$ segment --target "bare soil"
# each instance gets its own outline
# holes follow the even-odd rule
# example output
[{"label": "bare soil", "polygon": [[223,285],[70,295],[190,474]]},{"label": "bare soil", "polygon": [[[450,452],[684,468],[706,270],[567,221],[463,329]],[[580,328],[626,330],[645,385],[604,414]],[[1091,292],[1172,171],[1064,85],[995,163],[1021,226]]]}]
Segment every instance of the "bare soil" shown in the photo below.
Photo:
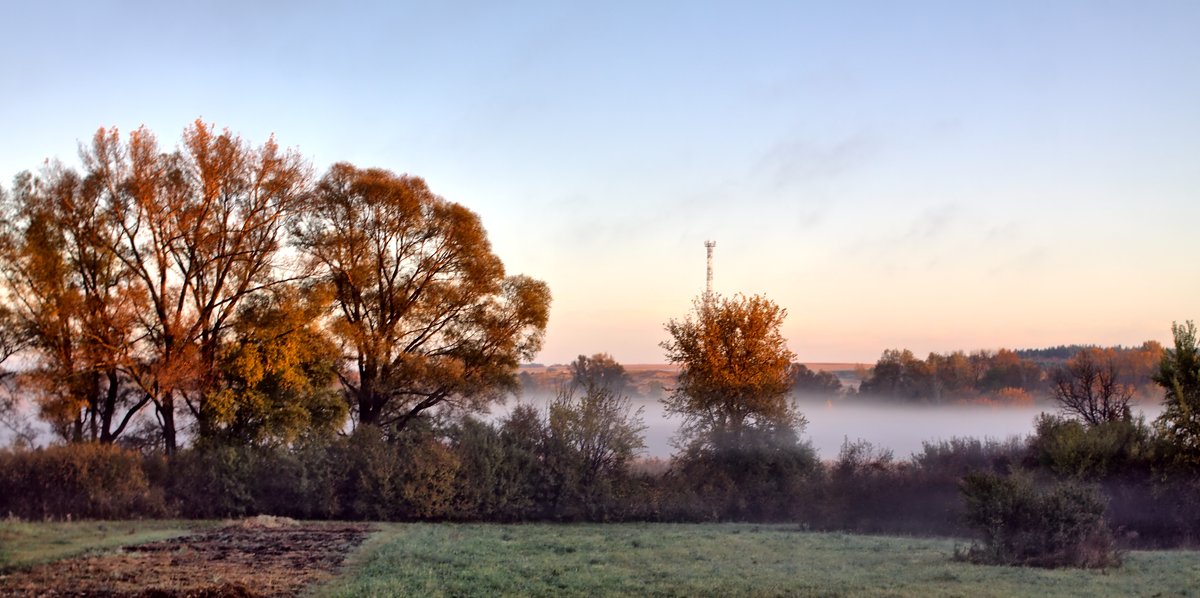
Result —
[{"label": "bare soil", "polygon": [[368,524],[303,524],[283,526],[266,526],[237,524],[174,539],[126,547],[115,553],[60,561],[0,577],[0,596],[33,596],[177,598],[296,596],[309,584],[329,578],[349,553],[362,543],[371,530]]}]

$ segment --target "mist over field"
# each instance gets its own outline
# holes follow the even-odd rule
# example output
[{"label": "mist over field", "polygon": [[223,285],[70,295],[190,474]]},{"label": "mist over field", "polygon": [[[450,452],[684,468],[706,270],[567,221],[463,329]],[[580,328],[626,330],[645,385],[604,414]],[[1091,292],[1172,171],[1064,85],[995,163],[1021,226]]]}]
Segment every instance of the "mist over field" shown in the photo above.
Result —
[{"label": "mist over field", "polygon": [[[823,461],[835,459],[844,441],[866,440],[877,447],[891,450],[895,458],[904,459],[921,450],[923,443],[965,437],[1002,440],[1015,436],[1023,438],[1034,431],[1034,420],[1041,413],[1058,413],[1054,406],[1048,405],[998,407],[994,406],[959,405],[939,406],[889,404],[884,401],[811,399],[798,401],[799,409],[808,422],[801,434],[802,440],[810,442]],[[634,409],[640,408],[646,428],[644,434],[646,447],[642,456],[649,458],[669,458],[675,450],[671,442],[681,422],[681,417],[667,415],[660,400],[635,397],[631,402]],[[492,421],[500,420],[518,404],[531,404],[543,411],[552,398],[542,393],[529,393],[494,406],[485,419]],[[1151,423],[1163,410],[1157,402],[1145,400],[1132,410],[1135,418],[1140,415]]]},{"label": "mist over field", "polygon": [[[822,459],[835,459],[844,440],[864,439],[877,446],[892,450],[896,458],[903,459],[921,450],[923,442],[946,440],[956,437],[988,438],[1003,440],[1011,436],[1023,437],[1033,432],[1035,418],[1042,412],[1058,413],[1052,406],[1015,407],[957,406],[902,406],[866,403],[847,404],[843,402],[822,405],[801,403],[801,410],[809,422],[802,436],[817,448]],[[1134,409],[1134,415],[1144,414],[1148,422],[1157,416],[1162,409],[1157,405],[1145,405]]]}]

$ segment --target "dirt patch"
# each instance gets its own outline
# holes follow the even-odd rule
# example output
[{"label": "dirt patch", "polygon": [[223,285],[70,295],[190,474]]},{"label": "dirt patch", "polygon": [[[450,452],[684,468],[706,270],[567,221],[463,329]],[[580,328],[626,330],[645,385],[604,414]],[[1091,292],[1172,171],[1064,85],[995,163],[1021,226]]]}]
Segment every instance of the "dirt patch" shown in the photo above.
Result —
[{"label": "dirt patch", "polygon": [[311,583],[329,578],[349,552],[361,544],[372,528],[364,524],[305,524],[273,526],[235,524],[217,529],[169,540],[127,547],[114,554],[60,561],[0,577],[0,596],[35,596],[179,598],[294,596]]}]

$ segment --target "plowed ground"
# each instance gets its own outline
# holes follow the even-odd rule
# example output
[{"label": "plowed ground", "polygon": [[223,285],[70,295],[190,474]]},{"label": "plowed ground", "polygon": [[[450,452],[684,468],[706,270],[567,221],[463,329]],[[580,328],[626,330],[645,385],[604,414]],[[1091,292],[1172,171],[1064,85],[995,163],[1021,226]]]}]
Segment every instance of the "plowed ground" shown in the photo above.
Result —
[{"label": "plowed ground", "polygon": [[230,526],[164,541],[126,547],[116,553],[61,561],[0,577],[0,596],[33,596],[179,598],[222,597],[296,596],[309,584],[328,578],[351,551],[361,544],[371,530],[368,524],[302,524],[278,528]]}]

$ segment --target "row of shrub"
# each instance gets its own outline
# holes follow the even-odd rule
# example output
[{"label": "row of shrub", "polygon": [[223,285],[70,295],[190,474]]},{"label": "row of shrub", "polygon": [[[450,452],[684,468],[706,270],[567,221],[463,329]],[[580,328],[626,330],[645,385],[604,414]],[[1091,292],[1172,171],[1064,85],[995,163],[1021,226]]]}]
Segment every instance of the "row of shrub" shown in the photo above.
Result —
[{"label": "row of shrub", "polygon": [[[169,459],[98,444],[78,444],[0,453],[0,512],[27,519],[181,517],[214,518],[267,514],[309,519],[528,521],[708,521],[725,520],[797,522],[811,528],[878,533],[961,536],[977,531],[989,537],[999,534],[969,510],[990,501],[1018,505],[1039,488],[1068,503],[1091,491],[1107,509],[1107,522],[1125,544],[1136,546],[1191,545],[1200,535],[1200,486],[1192,477],[1154,475],[1152,447],[1140,423],[1124,423],[1125,429],[1087,428],[1045,416],[1028,442],[961,439],[928,444],[909,460],[898,460],[864,442],[847,442],[835,461],[822,464],[806,444],[762,445],[690,456],[657,468],[631,463],[597,469],[555,439],[538,412],[519,409],[498,425],[467,419],[441,426],[427,421],[396,436],[374,427],[361,427],[349,436],[307,441],[289,448],[209,445],[186,450]],[[1008,480],[1012,471],[1024,481],[1013,489],[993,480],[992,487],[1010,489],[1008,499],[980,493],[982,474]],[[1070,492],[1054,490],[1062,478],[1073,480]]]}]

